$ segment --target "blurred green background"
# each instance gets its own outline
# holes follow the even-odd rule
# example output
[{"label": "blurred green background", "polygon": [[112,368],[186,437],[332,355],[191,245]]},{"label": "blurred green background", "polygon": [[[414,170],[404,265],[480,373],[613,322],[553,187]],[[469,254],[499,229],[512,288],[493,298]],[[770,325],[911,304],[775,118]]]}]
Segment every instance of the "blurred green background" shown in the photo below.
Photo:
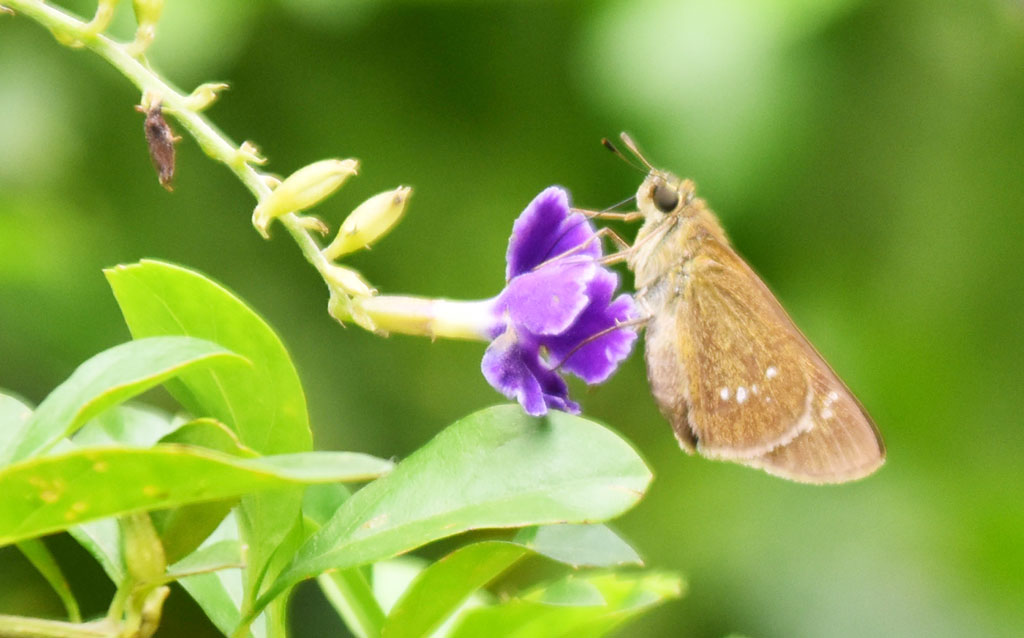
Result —
[{"label": "blurred green background", "polygon": [[[281,175],[324,156],[358,157],[362,172],[316,212],[335,224],[368,195],[405,183],[416,188],[406,219],[380,246],[351,260],[381,291],[470,299],[493,296],[503,284],[504,252],[513,219],[542,187],[564,184],[580,205],[599,209],[634,193],[641,177],[598,146],[599,138],[630,130],[656,164],[695,179],[735,242],[873,414],[889,445],[888,463],[877,475],[854,485],[820,488],[791,484],[755,471],[683,455],[650,398],[638,352],[606,386],[574,389],[587,414],[621,431],[642,451],[658,476],[647,499],[618,523],[652,566],[681,571],[691,592],[621,632],[629,636],[1017,636],[1024,635],[1024,236],[1024,4],[1016,0],[861,0],[519,2],[270,0],[225,3],[168,0],[150,60],[180,87],[218,79],[232,86],[209,114],[229,136],[256,141]],[[0,17],[0,385],[37,402],[89,355],[129,338],[100,269],[149,256],[196,267],[235,290],[275,326],[292,352],[307,390],[318,447],[402,457],[460,416],[500,400],[478,373],[484,344],[376,337],[328,318],[324,286],[280,228],[267,243],[249,225],[253,200],[227,170],[204,157],[191,139],[180,144],[176,190],[161,190],[147,156],[136,90],[95,55],[62,47],[28,18]],[[18,554],[0,550],[0,613],[59,615],[58,603]],[[87,611],[100,612],[112,594],[98,569],[65,538],[57,537]],[[175,591],[160,635],[215,635],[180,590]],[[345,635],[314,591],[306,587],[299,599],[302,635]],[[124,3],[113,32],[131,35],[130,3]],[[66,6],[88,15],[94,3],[70,2]]]}]

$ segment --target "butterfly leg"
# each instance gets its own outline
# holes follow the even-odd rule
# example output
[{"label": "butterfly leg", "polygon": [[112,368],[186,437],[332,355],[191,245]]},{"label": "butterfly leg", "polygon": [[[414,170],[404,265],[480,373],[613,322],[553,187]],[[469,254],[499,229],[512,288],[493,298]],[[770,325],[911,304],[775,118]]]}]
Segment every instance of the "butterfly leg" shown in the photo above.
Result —
[{"label": "butterfly leg", "polygon": [[633,222],[644,218],[644,214],[638,211],[632,212],[593,211],[592,210],[573,208],[572,211],[577,212],[589,218],[593,219],[616,220],[626,222]]},{"label": "butterfly leg", "polygon": [[[578,253],[590,245],[595,241],[600,241],[601,237],[609,236],[618,244],[627,248],[628,250],[629,244],[626,242],[609,228],[598,228],[591,237],[570,249],[546,260],[533,268],[534,272],[556,261]],[[600,263],[605,263],[605,258],[599,259]],[[614,256],[620,253],[613,253]]]},{"label": "butterfly leg", "polygon": [[644,326],[650,320],[651,316],[645,316],[617,323],[590,336],[578,344],[567,353],[565,357],[551,368],[556,371],[563,365],[577,352],[582,348],[593,341],[617,330],[640,326]]}]

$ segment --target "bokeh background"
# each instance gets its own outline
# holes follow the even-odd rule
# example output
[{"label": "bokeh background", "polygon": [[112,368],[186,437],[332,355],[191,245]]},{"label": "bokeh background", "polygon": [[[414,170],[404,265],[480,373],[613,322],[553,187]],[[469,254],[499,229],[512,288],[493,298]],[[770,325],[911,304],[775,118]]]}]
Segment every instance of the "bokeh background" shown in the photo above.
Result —
[{"label": "bokeh background", "polygon": [[[351,260],[382,291],[468,299],[490,297],[501,288],[510,223],[532,196],[551,183],[569,187],[578,205],[601,208],[631,195],[642,177],[599,147],[599,139],[629,129],[657,164],[694,178],[742,252],[875,416],[889,447],[888,463],[877,475],[853,485],[820,488],[791,484],[751,470],[683,455],[649,397],[639,352],[604,387],[574,387],[587,415],[622,431],[642,451],[657,475],[649,497],[617,524],[653,567],[677,570],[689,579],[690,593],[620,632],[625,636],[987,636],[1024,636],[1024,232],[1024,4],[1016,0],[693,0],[520,2],[268,0],[242,2],[168,1],[150,60],[180,87],[218,79],[233,87],[209,114],[231,137],[256,141],[281,175],[324,156],[358,157],[363,172],[316,212],[335,224],[366,196],[403,183],[416,187],[407,218],[383,243]],[[175,192],[160,189],[146,152],[136,90],[95,55],[62,47],[29,19],[0,16],[0,385],[37,402],[86,358],[129,337],[100,269],[149,256],[199,269],[235,290],[275,326],[291,350],[305,384],[319,447],[403,457],[455,419],[500,400],[478,373],[483,344],[383,338],[337,324],[326,315],[325,288],[283,231],[264,242],[249,225],[253,200],[227,170],[204,157],[191,139],[180,144]],[[58,602],[17,553],[0,550],[0,613],[59,615]],[[100,612],[112,594],[100,571],[64,537],[55,538],[87,611]],[[215,633],[179,589],[172,597],[160,636],[207,636]],[[306,587],[298,601],[302,635],[345,635],[315,591]],[[130,3],[123,3],[113,32],[131,35]],[[91,2],[68,2],[80,15],[92,12]]]}]

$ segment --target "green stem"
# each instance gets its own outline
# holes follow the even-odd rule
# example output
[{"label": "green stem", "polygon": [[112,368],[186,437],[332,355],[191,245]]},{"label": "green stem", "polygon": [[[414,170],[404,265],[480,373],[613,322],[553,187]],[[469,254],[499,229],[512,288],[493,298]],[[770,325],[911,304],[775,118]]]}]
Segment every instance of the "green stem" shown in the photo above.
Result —
[{"label": "green stem", "polygon": [[[141,61],[130,54],[126,45],[100,34],[90,33],[87,23],[59,9],[47,5],[41,0],[3,0],[3,4],[47,27],[56,34],[61,34],[75,39],[107,61],[143,92],[158,95],[167,113],[173,116],[195,139],[206,154],[229,168],[260,202],[272,191],[261,174],[251,166],[246,157],[232,141],[201,114],[189,108],[186,102],[187,96],[176,89]],[[330,263],[324,258],[316,241],[293,212],[280,217],[280,221],[296,242],[306,259],[326,278]]]},{"label": "green stem", "polygon": [[120,631],[115,625],[104,622],[83,624],[16,616],[0,615],[0,638],[118,638]]}]

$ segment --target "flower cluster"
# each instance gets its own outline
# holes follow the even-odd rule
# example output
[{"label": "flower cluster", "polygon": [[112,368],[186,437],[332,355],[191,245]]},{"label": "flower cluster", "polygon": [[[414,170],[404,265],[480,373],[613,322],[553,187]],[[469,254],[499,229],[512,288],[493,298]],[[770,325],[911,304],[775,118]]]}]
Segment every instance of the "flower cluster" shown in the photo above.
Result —
[{"label": "flower cluster", "polygon": [[487,381],[502,394],[519,402],[528,414],[539,416],[551,409],[577,413],[580,407],[569,399],[568,387],[561,373],[570,372],[591,385],[606,381],[629,354],[637,336],[630,322],[638,316],[634,302],[628,294],[615,295],[619,277],[600,263],[601,244],[590,221],[583,214],[570,210],[567,192],[554,186],[537,195],[515,222],[507,251],[506,287],[496,296],[487,300],[469,301],[356,293],[347,307],[335,302],[330,311],[341,320],[351,320],[379,333],[396,332],[437,337],[490,341],[482,361],[482,372]]},{"label": "flower cluster", "polygon": [[637,335],[629,326],[616,327],[636,317],[634,301],[627,293],[614,298],[619,276],[600,264],[601,244],[590,221],[580,213],[570,211],[567,192],[552,186],[538,195],[515,222],[507,251],[506,287],[492,302],[491,342],[483,357],[482,372],[489,383],[506,396],[518,400],[530,415],[542,415],[550,408],[576,413],[580,407],[568,398],[568,386],[558,371],[569,371],[591,385],[605,381],[629,354]]}]

